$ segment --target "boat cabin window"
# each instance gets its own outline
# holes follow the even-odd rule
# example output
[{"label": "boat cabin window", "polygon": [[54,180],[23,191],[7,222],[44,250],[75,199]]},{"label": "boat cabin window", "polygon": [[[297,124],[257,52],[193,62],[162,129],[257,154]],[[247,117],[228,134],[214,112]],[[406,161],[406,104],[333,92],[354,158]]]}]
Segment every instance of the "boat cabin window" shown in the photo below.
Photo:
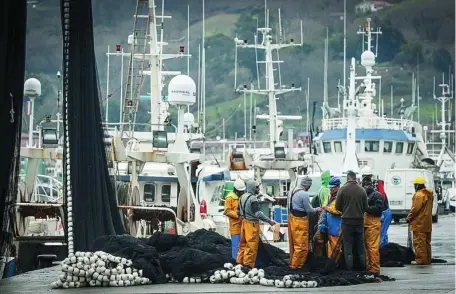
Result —
[{"label": "boat cabin window", "polygon": [[395,153],[402,154],[403,152],[404,143],[402,142],[397,142],[396,145]]},{"label": "boat cabin window", "polygon": [[266,188],[266,194],[270,196],[274,196],[274,190],[275,190],[273,185],[267,185]]},{"label": "boat cabin window", "polygon": [[161,186],[161,198],[162,202],[170,202],[171,192],[171,185],[167,184]]},{"label": "boat cabin window", "polygon": [[286,181],[282,182],[281,181],[280,190],[282,191],[280,191],[282,195],[278,195],[281,196],[287,196],[289,191],[290,184]]},{"label": "boat cabin window", "polygon": [[144,201],[149,202],[154,202],[155,200],[156,191],[156,187],[155,184],[150,183],[144,185]]},{"label": "boat cabin window", "polygon": [[360,141],[356,141],[355,145],[356,143],[356,148],[355,146],[356,150],[356,153],[360,153],[360,149],[361,151],[360,146]]},{"label": "boat cabin window", "polygon": [[412,154],[415,144],[416,143],[409,143],[408,146],[407,150],[407,154]]},{"label": "boat cabin window", "polygon": [[379,141],[365,141],[365,151],[368,152],[378,152],[379,150]]},{"label": "boat cabin window", "polygon": [[330,153],[331,151],[331,143],[329,142],[323,142],[323,147],[324,153]]},{"label": "boat cabin window", "polygon": [[342,145],[341,141],[335,141],[334,144],[334,148],[336,153],[341,153],[342,151]]},{"label": "boat cabin window", "polygon": [[391,153],[392,151],[393,142],[389,141],[385,141],[384,144],[383,152],[387,153]]}]

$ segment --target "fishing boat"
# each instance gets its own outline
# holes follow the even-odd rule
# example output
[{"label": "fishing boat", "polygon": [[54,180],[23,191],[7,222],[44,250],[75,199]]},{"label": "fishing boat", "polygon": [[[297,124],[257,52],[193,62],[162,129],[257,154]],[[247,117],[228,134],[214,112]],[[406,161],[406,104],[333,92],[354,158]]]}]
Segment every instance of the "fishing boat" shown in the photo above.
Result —
[{"label": "fishing boat", "polygon": [[[387,117],[381,97],[379,103],[375,103],[377,95],[376,82],[381,80],[381,76],[375,74],[374,66],[375,66],[376,53],[372,52],[372,36],[381,34],[380,29],[374,31],[371,26],[371,21],[369,17],[365,26],[357,32],[365,38],[367,46],[361,56],[361,65],[365,70],[365,76],[357,76],[350,83],[360,82],[356,87],[355,97],[351,103],[346,97],[345,89],[338,87],[344,97],[344,109],[353,108],[355,115],[351,120],[344,110],[340,115],[325,110],[321,130],[314,139],[315,144],[312,152],[317,155],[315,159],[322,170],[331,170],[335,173],[341,173],[349,169],[359,172],[364,166],[368,166],[375,171],[375,175],[382,178],[387,169],[394,168],[427,167],[436,165],[429,155],[424,140],[422,125],[410,119],[416,109],[416,105],[407,108],[402,107],[399,118]],[[350,131],[349,123],[353,124],[354,130]],[[345,162],[356,162],[349,167]],[[348,152],[352,148],[356,152]],[[328,109],[327,105],[323,105]]]},{"label": "fishing boat", "polygon": [[[177,96],[172,92],[171,81],[167,84],[165,77],[173,77],[172,81],[182,81],[182,86],[175,83],[173,87],[187,86],[192,87],[187,78],[179,71],[163,71],[164,61],[174,58],[180,59],[189,58],[184,46],[179,46],[179,53],[165,53],[165,47],[169,44],[164,41],[163,21],[172,17],[164,15],[164,0],[161,4],[161,15],[157,15],[155,0],[144,1],[138,0],[134,19],[133,32],[127,40],[132,49],[126,53],[119,44],[113,53],[108,52],[107,57],[129,58],[126,86],[122,91],[121,123],[105,122],[108,136],[104,141],[108,147],[111,164],[111,174],[115,176],[122,188],[122,192],[118,194],[118,204],[128,232],[136,236],[149,236],[156,230],[184,234],[200,228],[215,229],[212,221],[206,217],[207,212],[204,202],[196,193],[203,188],[198,188],[199,182],[214,181],[217,177],[224,176],[223,169],[212,173],[202,172],[199,163],[204,161],[201,153],[188,148],[189,143],[204,137],[190,112],[181,113],[184,109],[181,104],[170,101],[172,95]],[[137,114],[141,100],[151,100],[150,124],[136,123]],[[177,105],[179,114],[178,125],[174,125],[169,114],[169,107],[173,104]],[[145,79],[150,79],[150,88],[147,96],[142,92]],[[186,111],[192,102],[184,101]],[[164,95],[167,86],[169,95]],[[196,89],[188,95],[195,95]]]},{"label": "fishing boat", "polygon": [[[36,78],[29,78],[24,85],[24,94],[27,98],[25,110],[25,114],[29,116],[29,132],[22,136],[27,142],[22,141],[20,150],[21,164],[19,179],[19,187],[16,201],[10,208],[11,221],[13,229],[13,243],[16,250],[16,255],[18,263],[17,269],[19,273],[29,271],[50,264],[54,261],[62,259],[66,256],[63,222],[63,190],[62,175],[63,141],[60,132],[62,122],[59,111],[60,107],[60,89],[57,93],[57,108],[56,119],[50,113],[41,121],[35,122],[34,113],[34,100],[41,95],[41,83]],[[56,78],[60,79],[59,71]]]}]

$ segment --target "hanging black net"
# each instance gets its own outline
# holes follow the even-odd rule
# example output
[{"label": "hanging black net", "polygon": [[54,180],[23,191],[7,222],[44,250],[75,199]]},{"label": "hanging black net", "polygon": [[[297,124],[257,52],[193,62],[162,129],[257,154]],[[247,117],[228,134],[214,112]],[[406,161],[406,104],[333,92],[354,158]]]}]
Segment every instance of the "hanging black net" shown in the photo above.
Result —
[{"label": "hanging black net", "polygon": [[2,25],[0,27],[0,124],[0,138],[2,138],[2,145],[0,157],[0,258],[8,254],[12,240],[11,226],[10,219],[8,215],[8,207],[16,201],[17,189],[17,181],[20,162],[20,147],[21,129],[25,63],[26,35],[26,0],[15,0],[13,1],[1,1],[0,6],[0,12]]},{"label": "hanging black net", "polygon": [[103,139],[104,135],[99,100],[100,96],[94,48],[92,12],[91,0],[61,0],[61,12],[64,43],[63,50],[63,66],[64,100],[63,110],[65,135],[64,142],[64,184],[67,206],[72,206],[71,217],[66,228],[72,227],[74,239],[74,250],[87,250],[95,239],[100,236],[125,233],[117,207],[113,182],[109,175],[107,161],[106,150]]}]

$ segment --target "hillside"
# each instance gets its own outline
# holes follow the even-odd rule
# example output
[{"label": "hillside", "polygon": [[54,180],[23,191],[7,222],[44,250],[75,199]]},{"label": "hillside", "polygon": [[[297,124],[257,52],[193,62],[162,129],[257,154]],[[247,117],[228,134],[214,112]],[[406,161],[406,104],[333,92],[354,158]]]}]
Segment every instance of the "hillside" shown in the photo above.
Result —
[{"label": "hillside", "polygon": [[[394,102],[396,110],[402,96],[407,104],[411,104],[411,92],[412,74],[419,67],[421,105],[421,120],[428,124],[432,122],[434,103],[432,96],[432,80],[435,75],[441,81],[441,72],[448,72],[449,66],[454,63],[454,0],[390,0],[393,6],[371,14],[355,14],[355,5],[361,1],[347,0],[347,56],[359,59],[361,52],[361,39],[356,33],[359,25],[364,25],[366,16],[372,18],[374,28],[380,26],[383,32],[379,40],[378,73],[383,75],[381,94],[388,114],[390,107],[390,88],[394,88]],[[328,77],[330,105],[337,106],[336,85],[343,75],[343,23],[338,15],[343,9],[343,0],[309,1],[284,0],[267,3],[270,10],[270,25],[276,30],[278,16],[277,9],[281,8],[283,38],[299,40],[300,31],[299,22],[303,21],[304,44],[302,48],[286,49],[280,52],[280,59],[284,61],[280,69],[282,83],[304,88],[302,92],[289,94],[278,100],[279,111],[284,114],[305,115],[305,90],[310,77],[310,101],[321,101],[323,96],[324,37],[328,26],[330,56]],[[233,117],[226,123],[227,135],[233,137],[235,131],[243,134],[243,105],[244,97],[234,94],[234,72],[235,54],[233,37],[237,35],[252,42],[257,23],[262,27],[264,20],[263,0],[235,0],[227,1],[206,0],[206,73],[207,129],[213,136],[221,134],[220,124],[223,118]],[[27,77],[38,77],[43,85],[43,95],[37,102],[37,119],[48,113],[53,113],[56,107],[57,71],[61,69],[61,38],[59,0],[42,0],[37,7],[28,9]],[[109,45],[112,52],[119,43],[128,51],[126,40],[132,29],[135,1],[113,0],[109,1],[93,0],[95,40],[102,99],[106,98],[106,73],[107,59],[105,54]],[[190,74],[197,82],[198,68],[198,46],[201,42],[202,26],[202,1],[198,0],[183,1],[166,1],[165,6],[165,15],[172,15],[172,20],[165,20],[165,40],[171,40],[168,50],[176,52],[179,46],[187,46],[187,2],[190,6],[190,52],[192,56],[190,64]],[[237,85],[257,83],[254,50],[239,50],[238,55]],[[115,121],[119,120],[120,78],[120,58],[112,58],[110,64],[110,120]],[[174,60],[165,64],[166,69],[187,71],[186,60]],[[147,122],[150,105],[143,101],[138,121]],[[260,112],[267,112],[266,102],[263,97],[253,97]],[[304,126],[303,122],[297,122],[293,125],[301,130]],[[146,94],[150,85],[146,82],[142,92]],[[265,130],[264,123],[258,125],[261,134]],[[260,77],[264,76],[264,70],[260,69]],[[264,77],[259,82],[264,86]]]}]

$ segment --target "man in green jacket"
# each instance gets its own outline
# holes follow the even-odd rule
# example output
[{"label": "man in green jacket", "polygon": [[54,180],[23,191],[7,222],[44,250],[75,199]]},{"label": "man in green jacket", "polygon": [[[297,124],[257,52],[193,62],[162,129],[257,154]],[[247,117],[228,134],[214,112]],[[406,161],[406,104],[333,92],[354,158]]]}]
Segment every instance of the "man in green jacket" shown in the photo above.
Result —
[{"label": "man in green jacket", "polygon": [[[320,223],[321,219],[321,213],[319,213],[309,219],[310,226],[309,231],[311,237],[313,241],[313,251],[316,256],[324,256],[327,240],[327,236],[320,232],[319,231],[315,232],[316,231],[315,227]],[[314,208],[327,206],[330,193],[330,189],[328,187],[329,182],[331,178],[330,170],[325,170],[321,175],[321,187],[317,195],[312,201],[312,205]]]}]

